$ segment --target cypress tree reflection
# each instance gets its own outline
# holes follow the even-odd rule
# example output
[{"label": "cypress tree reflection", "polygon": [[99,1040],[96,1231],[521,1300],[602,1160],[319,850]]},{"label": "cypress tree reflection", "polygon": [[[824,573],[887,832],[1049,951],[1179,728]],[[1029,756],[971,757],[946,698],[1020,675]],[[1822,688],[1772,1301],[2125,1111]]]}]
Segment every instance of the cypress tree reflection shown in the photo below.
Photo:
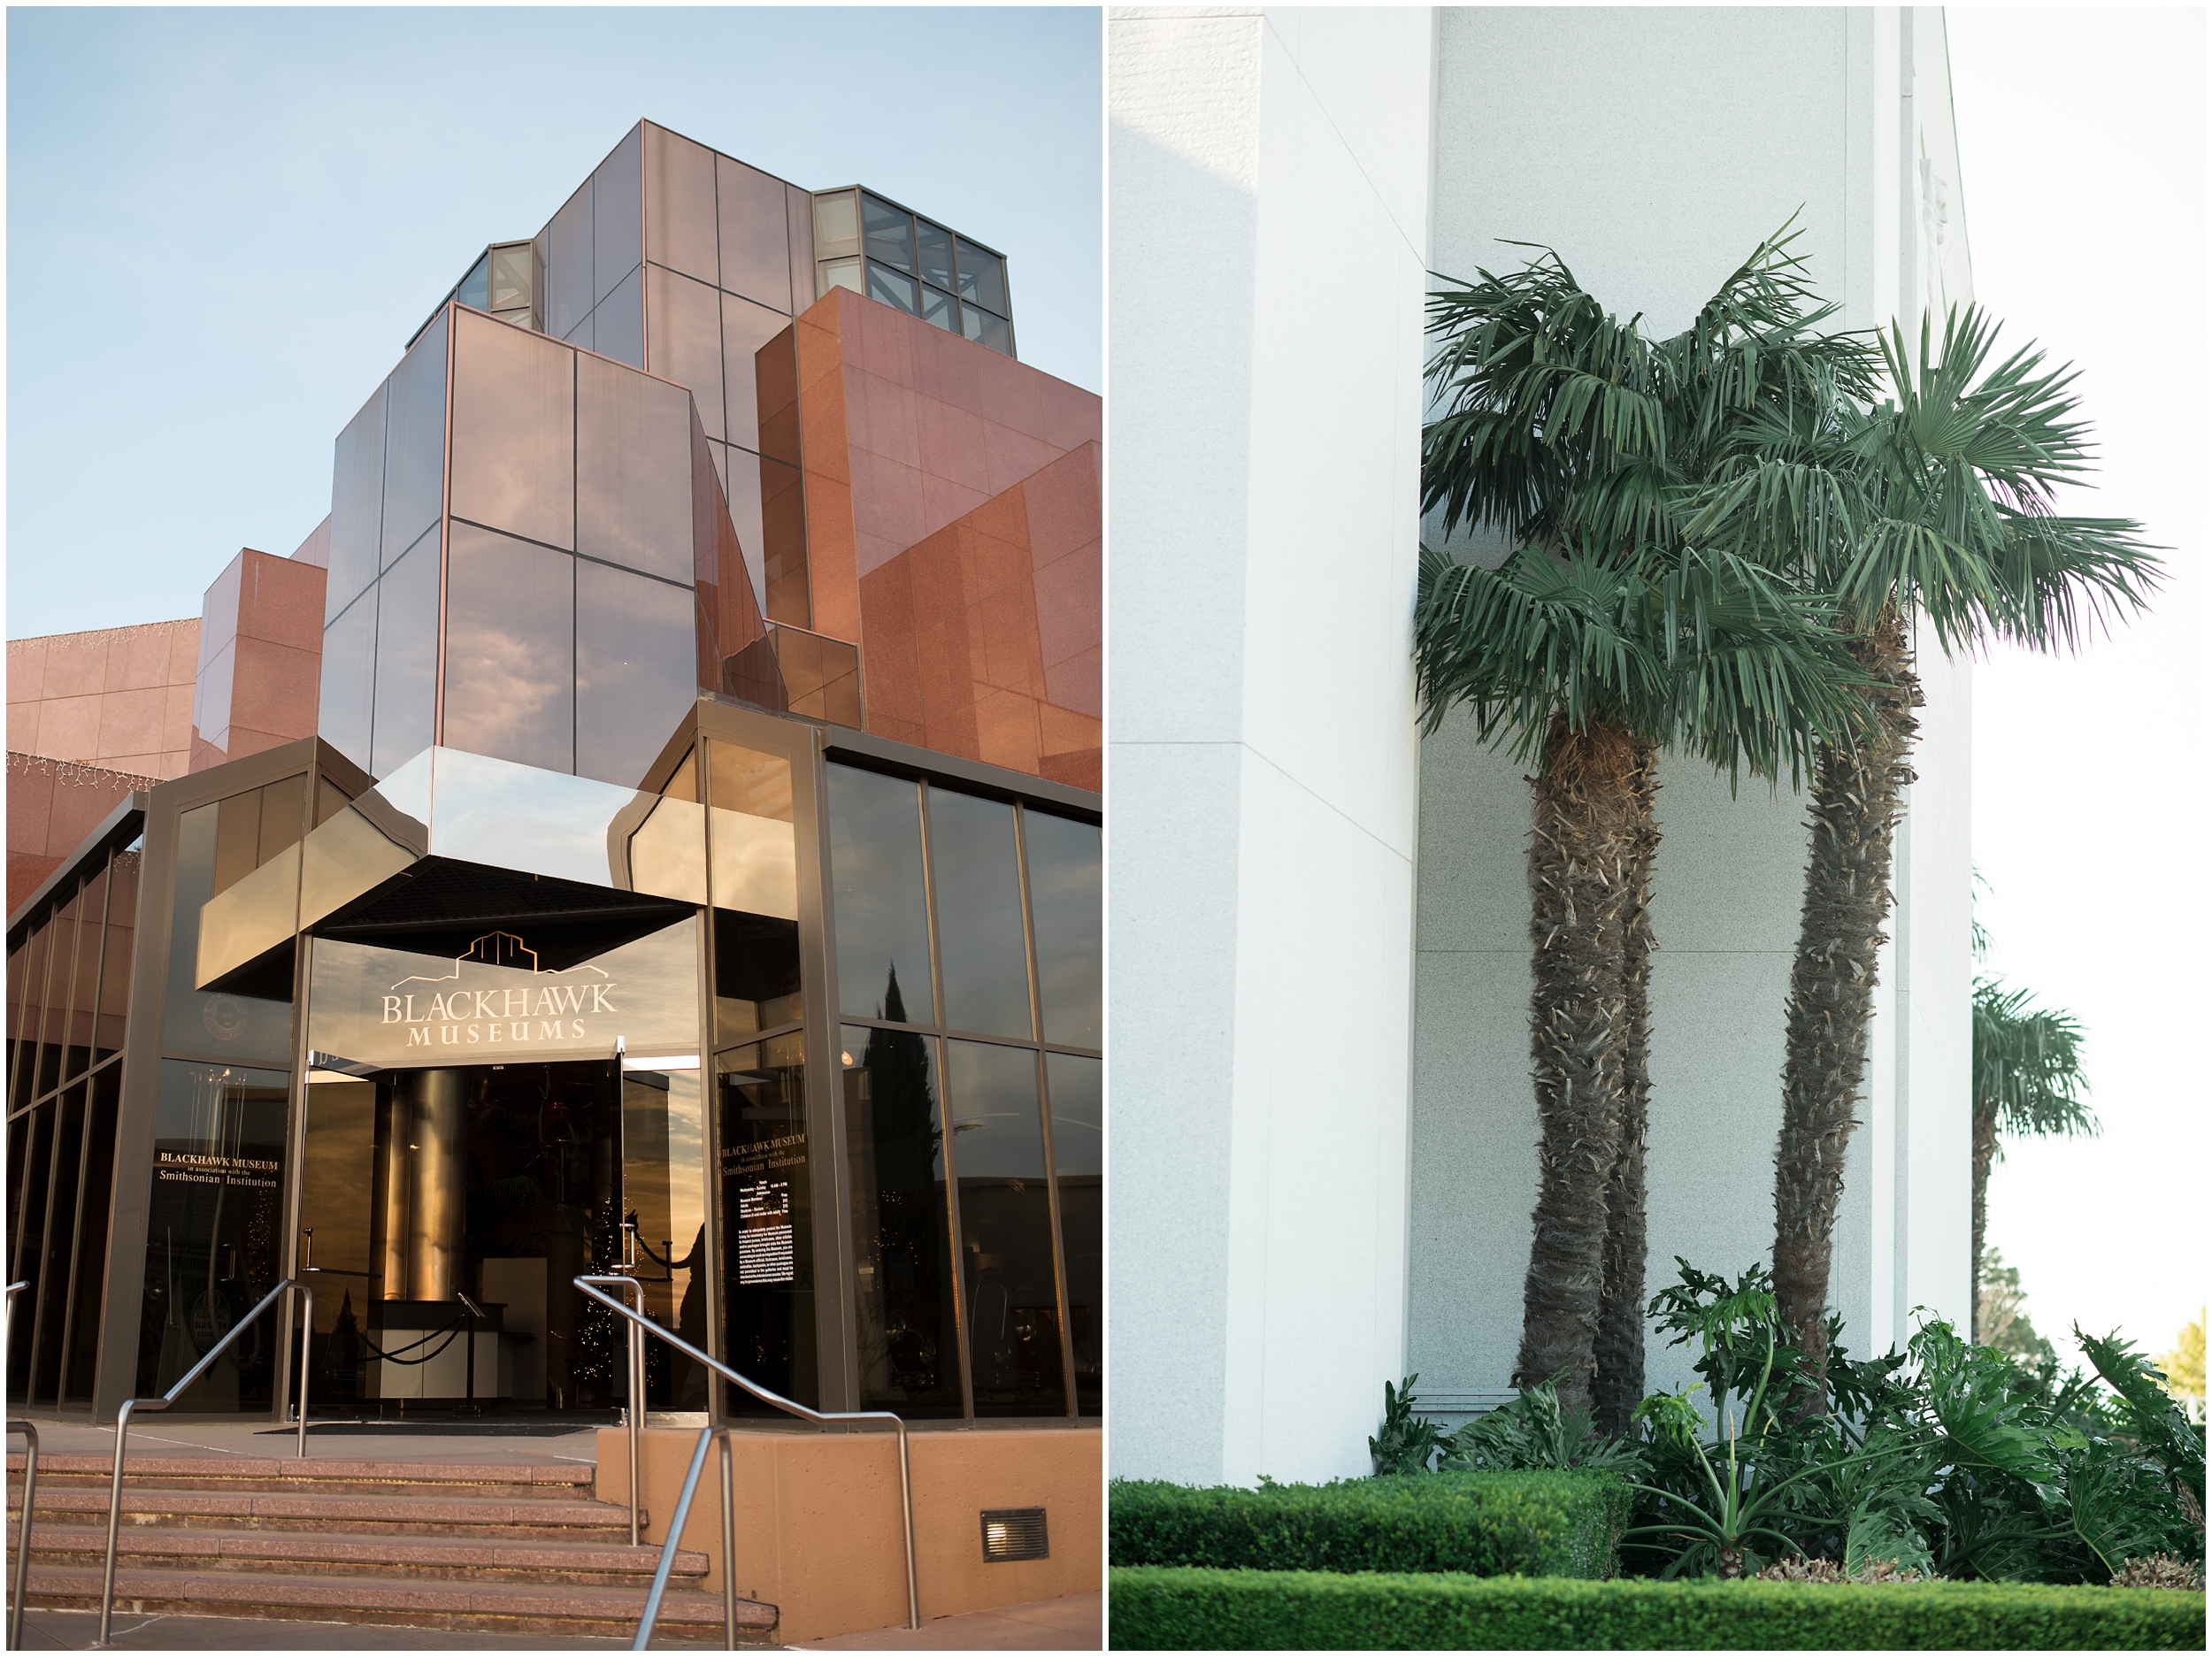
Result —
[{"label": "cypress tree reflection", "polygon": [[[909,1416],[956,1415],[963,1413],[949,1245],[949,1215],[941,1117],[933,1070],[933,1038],[905,1031],[848,1026],[841,1049],[854,1201],[856,1331],[864,1408],[894,1408]],[[894,966],[887,976],[881,1016],[903,1022],[906,1011]]]}]

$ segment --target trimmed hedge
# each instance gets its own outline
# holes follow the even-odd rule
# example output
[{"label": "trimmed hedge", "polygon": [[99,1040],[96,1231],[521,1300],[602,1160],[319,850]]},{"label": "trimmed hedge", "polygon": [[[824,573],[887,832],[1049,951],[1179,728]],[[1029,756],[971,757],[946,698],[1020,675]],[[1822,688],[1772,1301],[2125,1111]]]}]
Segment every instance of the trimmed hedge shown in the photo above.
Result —
[{"label": "trimmed hedge", "polygon": [[2206,1597],[2200,1592],[1964,1582],[1861,1586],[1742,1581],[1612,1581],[1136,1568],[1109,1572],[1109,1647],[1113,1650],[1333,1649],[2204,1649]]},{"label": "trimmed hedge", "polygon": [[1625,1483],[1615,1475],[1570,1470],[1470,1472],[1345,1480],[1327,1484],[1194,1488],[1158,1481],[1114,1481],[1109,1488],[1109,1558],[1110,1565],[1336,1571],[1454,1571],[1482,1576],[1521,1575],[1593,1578],[1614,1574],[1614,1546],[1633,1499]]}]

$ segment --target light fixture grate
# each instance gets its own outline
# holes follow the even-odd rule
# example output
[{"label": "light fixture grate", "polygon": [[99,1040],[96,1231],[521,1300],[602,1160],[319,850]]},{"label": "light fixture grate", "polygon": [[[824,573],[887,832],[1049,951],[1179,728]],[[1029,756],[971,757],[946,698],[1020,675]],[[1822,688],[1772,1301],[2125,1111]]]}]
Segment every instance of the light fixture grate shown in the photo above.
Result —
[{"label": "light fixture grate", "polygon": [[1041,1507],[1014,1509],[982,1510],[980,1516],[984,1561],[990,1562],[1046,1559],[1048,1555],[1046,1509]]}]

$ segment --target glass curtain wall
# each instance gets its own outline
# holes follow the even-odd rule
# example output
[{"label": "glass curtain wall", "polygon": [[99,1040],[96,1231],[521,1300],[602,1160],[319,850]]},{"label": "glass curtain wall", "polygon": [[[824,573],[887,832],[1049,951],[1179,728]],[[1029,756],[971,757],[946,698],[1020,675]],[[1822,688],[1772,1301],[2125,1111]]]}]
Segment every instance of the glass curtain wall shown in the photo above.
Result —
[{"label": "glass curtain wall", "polygon": [[11,1398],[33,1407],[89,1401],[95,1376],[122,1058],[142,854],[135,840],[96,851],[21,924],[11,940],[7,963],[8,1280],[29,1283],[12,1308],[6,1381]]},{"label": "glass curtain wall", "polygon": [[827,784],[845,1124],[852,1178],[855,1324],[863,1405],[915,1416],[1094,1415],[1100,1412],[1097,1070],[1102,1060],[1099,996],[1099,831],[1094,825],[912,779],[832,763]]},{"label": "glass curtain wall", "polygon": [[[177,850],[156,1111],[154,1165],[147,1170],[149,1214],[135,1386],[141,1395],[159,1394],[180,1377],[282,1277],[282,1198],[287,1178],[296,921],[301,846],[324,792],[302,773],[183,812],[177,819]],[[178,1404],[190,1410],[258,1412],[274,1408],[284,1326],[262,1320]],[[287,941],[250,961],[231,967],[224,947],[231,928]]]}]

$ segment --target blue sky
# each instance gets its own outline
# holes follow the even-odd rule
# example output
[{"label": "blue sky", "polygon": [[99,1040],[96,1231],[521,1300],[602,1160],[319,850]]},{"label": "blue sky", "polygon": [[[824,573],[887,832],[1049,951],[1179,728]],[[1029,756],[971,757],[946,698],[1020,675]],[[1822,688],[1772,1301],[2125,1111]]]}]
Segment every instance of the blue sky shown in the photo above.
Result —
[{"label": "blue sky", "polygon": [[8,12],[8,638],[196,616],[204,587],[243,544],[288,554],[328,510],[332,441],[487,242],[533,235],[637,119],[646,118],[811,188],[862,181],[1009,253],[1023,359],[1093,391],[1102,388],[1100,14],[1094,9],[17,10]]}]

